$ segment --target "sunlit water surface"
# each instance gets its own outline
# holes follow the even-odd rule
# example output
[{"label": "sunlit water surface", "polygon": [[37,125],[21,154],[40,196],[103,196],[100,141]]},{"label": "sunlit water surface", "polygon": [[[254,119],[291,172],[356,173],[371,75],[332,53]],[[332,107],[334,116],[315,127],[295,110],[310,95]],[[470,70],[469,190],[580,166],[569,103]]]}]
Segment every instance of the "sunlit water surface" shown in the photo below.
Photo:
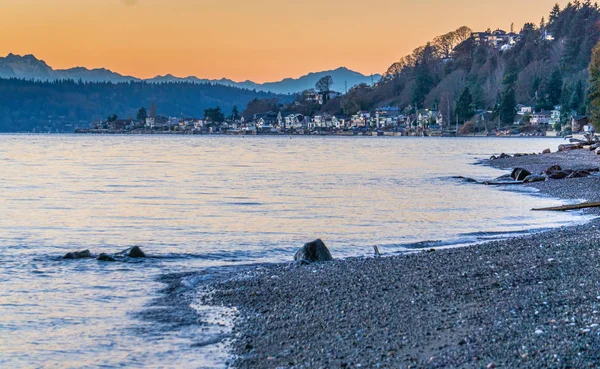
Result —
[{"label": "sunlit water surface", "polygon": [[[210,266],[289,261],[298,246],[319,236],[327,243],[335,257],[370,255],[374,244],[388,254],[424,247],[462,244],[583,221],[582,216],[530,212],[531,207],[558,205],[560,201],[539,196],[461,182],[450,177],[460,175],[488,180],[503,172],[473,163],[497,152],[538,152],[546,148],[554,148],[563,141],[550,139],[297,137],[222,137],[23,135],[3,135],[0,144],[0,368],[128,367],[150,368],[167,367],[191,368],[223,366],[223,358],[215,347],[196,344],[206,340],[201,329],[164,329],[159,322],[139,318],[153,298],[160,297],[158,276],[168,273],[191,271]],[[133,245],[140,245],[152,258],[133,263],[102,263],[95,260],[68,261],[58,259],[68,251],[88,249],[95,253],[119,251]]]}]

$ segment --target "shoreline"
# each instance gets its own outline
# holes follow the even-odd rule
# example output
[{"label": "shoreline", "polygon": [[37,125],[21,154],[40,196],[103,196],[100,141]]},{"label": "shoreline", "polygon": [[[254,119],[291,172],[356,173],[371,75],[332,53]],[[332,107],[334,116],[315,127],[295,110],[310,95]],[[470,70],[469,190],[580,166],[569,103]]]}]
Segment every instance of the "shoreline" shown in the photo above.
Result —
[{"label": "shoreline", "polygon": [[[305,266],[290,264],[257,265],[226,273],[202,285],[212,292],[200,298],[202,304],[237,308],[231,346],[236,368],[376,367],[531,367],[600,365],[600,355],[593,349],[600,344],[600,293],[597,282],[600,278],[600,236],[596,236],[600,220],[595,219],[585,224],[563,227],[544,232],[457,248],[390,256],[382,258],[352,258]],[[555,163],[574,170],[600,163],[593,153],[578,150],[569,152],[484,161],[479,164],[505,169],[521,166],[535,173]],[[600,200],[600,177],[550,181],[525,185],[537,189],[543,194],[567,200],[583,199],[593,201]],[[599,215],[598,210],[589,210],[584,213]]]}]

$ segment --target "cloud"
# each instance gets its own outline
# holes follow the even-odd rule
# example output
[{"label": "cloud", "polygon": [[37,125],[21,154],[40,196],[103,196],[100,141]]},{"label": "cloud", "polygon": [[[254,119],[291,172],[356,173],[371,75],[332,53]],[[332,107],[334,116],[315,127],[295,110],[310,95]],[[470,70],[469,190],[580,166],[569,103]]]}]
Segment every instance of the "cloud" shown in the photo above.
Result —
[{"label": "cloud", "polygon": [[137,0],[121,0],[122,4],[126,6],[133,6],[137,4]]}]

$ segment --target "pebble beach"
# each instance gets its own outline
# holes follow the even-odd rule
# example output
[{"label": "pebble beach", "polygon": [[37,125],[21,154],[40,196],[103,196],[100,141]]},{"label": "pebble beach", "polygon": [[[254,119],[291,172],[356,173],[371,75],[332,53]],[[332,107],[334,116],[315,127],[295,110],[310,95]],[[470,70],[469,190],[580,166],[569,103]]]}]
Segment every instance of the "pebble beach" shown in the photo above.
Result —
[{"label": "pebble beach", "polygon": [[[220,277],[203,284],[202,304],[237,308],[230,344],[232,358],[228,365],[238,368],[435,368],[439,367],[492,368],[600,367],[600,220],[593,220],[585,225],[564,227],[526,236],[453,249],[423,251],[401,255],[387,256],[384,248],[380,258],[352,258],[308,265],[286,264],[263,265],[223,272]],[[588,150],[575,150],[567,152],[506,158],[480,163],[508,170],[519,166],[537,174],[552,165],[575,169],[600,167],[600,158]],[[568,203],[580,201],[600,201],[600,176],[594,175],[590,177],[548,181],[523,185],[535,188],[542,194],[563,199]]]}]

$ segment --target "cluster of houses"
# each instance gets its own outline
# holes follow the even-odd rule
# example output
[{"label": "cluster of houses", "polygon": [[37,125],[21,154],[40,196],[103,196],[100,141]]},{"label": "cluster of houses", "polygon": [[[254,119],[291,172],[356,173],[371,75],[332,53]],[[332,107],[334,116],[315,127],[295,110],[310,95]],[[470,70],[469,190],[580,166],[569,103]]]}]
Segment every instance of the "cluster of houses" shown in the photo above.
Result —
[{"label": "cluster of houses", "polygon": [[107,133],[155,133],[164,132],[198,134],[211,133],[236,134],[286,134],[291,133],[298,134],[327,133],[347,131],[359,132],[378,131],[395,132],[399,134],[408,134],[411,130],[436,129],[441,129],[443,122],[442,116],[438,111],[426,109],[421,110],[417,113],[406,115],[397,107],[383,107],[373,112],[365,111],[360,111],[350,116],[334,115],[323,113],[312,116],[282,111],[271,111],[260,114],[256,114],[250,119],[242,118],[216,123],[206,119],[156,116],[147,118],[143,122],[132,119],[120,119],[92,123],[90,129],[79,130],[80,132]]},{"label": "cluster of houses", "polygon": [[561,106],[555,106],[553,110],[549,111],[542,110],[540,111],[535,111],[533,107],[524,105],[517,105],[518,110],[517,115],[519,122],[529,122],[530,126],[539,127],[542,129],[550,129],[563,121],[567,124],[562,124],[561,132],[570,131],[574,133],[587,132],[592,129],[587,116],[572,112],[566,115],[563,115]]},{"label": "cluster of houses", "polygon": [[[512,32],[507,32],[498,28],[496,31],[474,32],[470,35],[476,43],[489,45],[495,49],[501,51],[505,51],[510,49],[516,45],[521,39],[523,35]],[[553,41],[554,37],[544,29],[542,35],[542,39],[548,41]]]},{"label": "cluster of houses", "polygon": [[[437,110],[424,109],[408,113],[399,107],[381,107],[373,111],[360,111],[350,116],[334,115],[323,113],[312,116],[282,111],[270,111],[260,114],[256,114],[250,119],[243,118],[216,123],[206,119],[156,116],[140,122],[132,119],[124,120],[120,119],[93,123],[92,128],[81,132],[110,133],[159,133],[163,132],[189,134],[208,134],[212,133],[231,134],[296,134],[345,133],[352,134],[372,132],[400,135],[439,135],[459,130],[452,122],[448,124],[448,116]],[[542,133],[553,129],[559,123],[569,120],[569,124],[560,124],[563,131],[581,132],[590,130],[587,117],[573,113],[567,116],[562,115],[560,105],[549,111],[535,111],[533,107],[524,105],[517,105],[516,125],[528,125],[531,129]],[[478,126],[480,131],[499,134],[508,132],[500,131],[498,121],[493,116],[491,111],[477,110],[469,122]]]}]

